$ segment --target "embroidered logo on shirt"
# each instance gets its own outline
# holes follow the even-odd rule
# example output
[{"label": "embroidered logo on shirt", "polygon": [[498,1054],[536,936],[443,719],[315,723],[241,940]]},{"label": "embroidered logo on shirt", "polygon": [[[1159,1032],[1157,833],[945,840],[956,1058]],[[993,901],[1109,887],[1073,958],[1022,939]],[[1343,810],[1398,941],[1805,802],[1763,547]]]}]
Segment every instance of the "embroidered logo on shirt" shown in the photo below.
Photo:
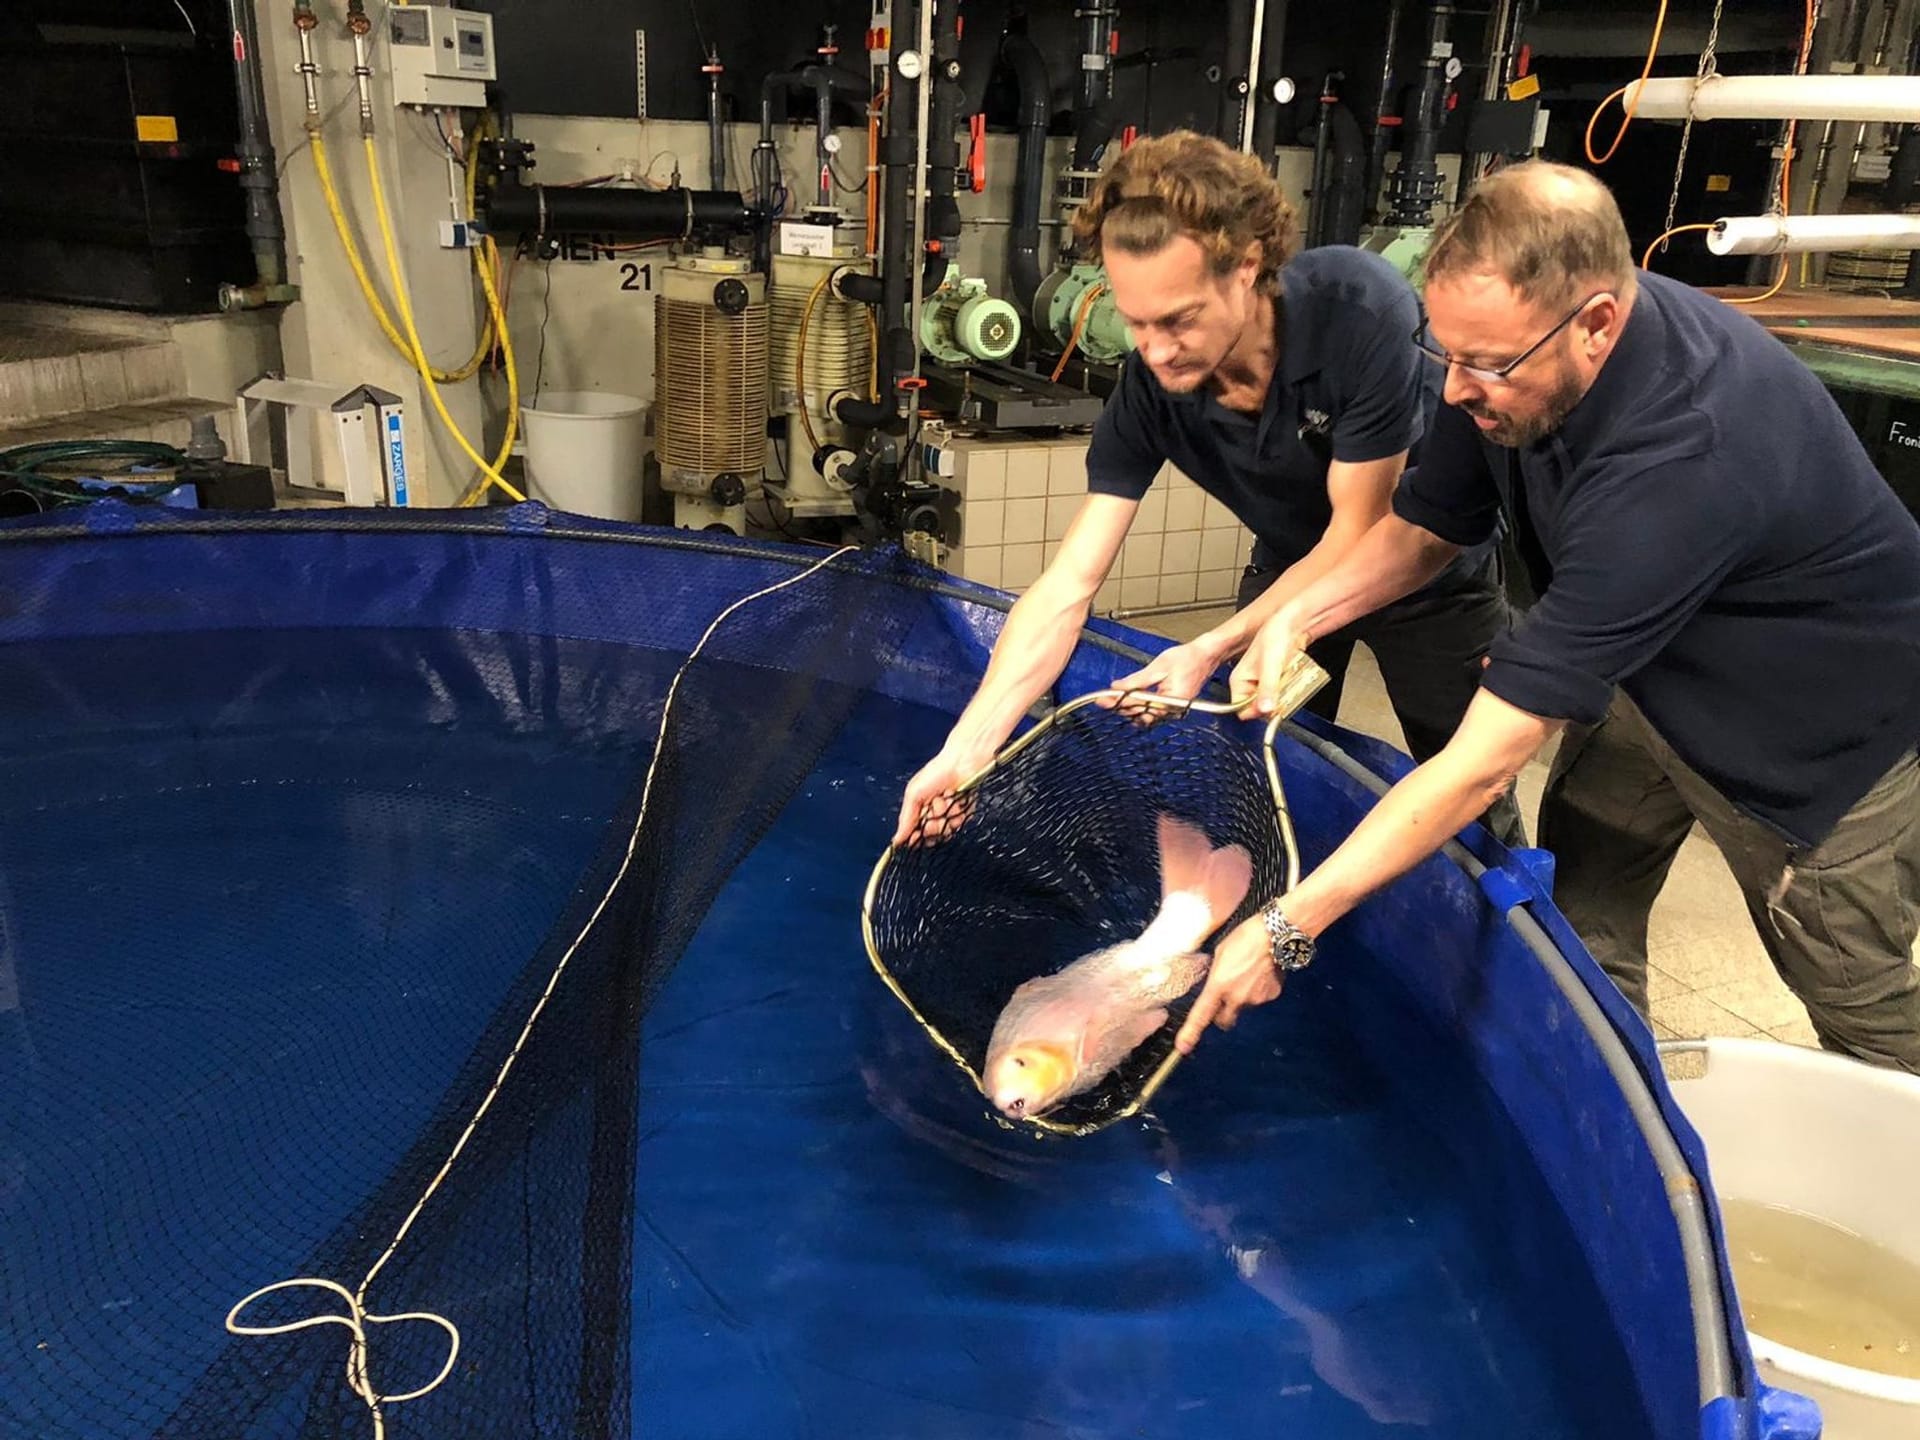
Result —
[{"label": "embroidered logo on shirt", "polygon": [[1300,437],[1304,439],[1310,435],[1327,435],[1331,428],[1331,416],[1327,412],[1308,407],[1304,412],[1305,419],[1299,430]]}]

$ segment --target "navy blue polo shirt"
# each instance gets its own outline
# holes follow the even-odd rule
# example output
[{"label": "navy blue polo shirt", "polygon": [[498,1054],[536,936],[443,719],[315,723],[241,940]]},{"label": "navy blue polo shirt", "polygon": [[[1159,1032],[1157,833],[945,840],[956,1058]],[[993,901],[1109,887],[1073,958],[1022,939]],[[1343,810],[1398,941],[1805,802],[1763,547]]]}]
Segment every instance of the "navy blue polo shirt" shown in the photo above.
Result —
[{"label": "navy blue polo shirt", "polygon": [[1920,527],[1877,472],[1829,394],[1789,350],[1747,315],[1688,286],[1642,271],[1635,305],[1593,385],[1555,433],[1520,451],[1488,444],[1465,413],[1443,405],[1417,471],[1396,490],[1396,513],[1454,544],[1477,544],[1504,507],[1511,520],[1521,499],[1548,573],[1537,606],[1492,648],[1485,688],[1537,716],[1597,722],[1619,684],[1684,760],[1740,808],[1810,848],[1920,739]]},{"label": "navy blue polo shirt", "polygon": [[1410,340],[1420,320],[1416,298],[1408,282],[1380,257],[1350,246],[1325,246],[1297,254],[1280,272],[1284,300],[1276,310],[1281,349],[1261,414],[1252,416],[1223,407],[1207,386],[1185,395],[1166,392],[1137,353],[1130,357],[1092,435],[1087,464],[1089,491],[1139,501],[1146,493],[1167,460],[1240,517],[1283,568],[1317,545],[1333,516],[1325,479],[1330,461],[1365,463],[1414,449],[1439,401],[1441,371],[1421,357]]}]

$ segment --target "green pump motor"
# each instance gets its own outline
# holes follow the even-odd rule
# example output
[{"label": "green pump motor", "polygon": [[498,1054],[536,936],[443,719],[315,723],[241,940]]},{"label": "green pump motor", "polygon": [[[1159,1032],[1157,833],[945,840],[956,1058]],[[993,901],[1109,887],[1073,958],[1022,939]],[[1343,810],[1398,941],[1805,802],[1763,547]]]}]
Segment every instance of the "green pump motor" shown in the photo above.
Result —
[{"label": "green pump motor", "polygon": [[1021,335],[1020,315],[1011,303],[989,296],[984,280],[960,276],[957,266],[950,263],[945,281],[923,304],[921,319],[921,341],[924,349],[936,359],[954,364],[1003,360],[1015,350]]},{"label": "green pump motor", "polygon": [[[1102,266],[1089,263],[1078,263],[1053,271],[1041,284],[1034,295],[1033,311],[1037,328],[1050,339],[1055,353],[1065,350],[1078,323],[1080,330],[1076,350],[1095,363],[1112,363],[1121,359],[1135,348],[1131,335],[1115,308]],[[1097,285],[1099,293],[1090,295]]]}]

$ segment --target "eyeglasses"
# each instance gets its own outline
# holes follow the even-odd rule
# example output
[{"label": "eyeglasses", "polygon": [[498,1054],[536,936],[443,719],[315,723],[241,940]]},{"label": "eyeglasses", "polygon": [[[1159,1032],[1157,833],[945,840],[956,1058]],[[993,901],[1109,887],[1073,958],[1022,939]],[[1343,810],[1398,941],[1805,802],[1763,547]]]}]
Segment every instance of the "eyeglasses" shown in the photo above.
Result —
[{"label": "eyeglasses", "polygon": [[1579,303],[1537,341],[1517,357],[1496,369],[1491,369],[1467,365],[1432,344],[1428,332],[1428,322],[1423,310],[1420,324],[1412,335],[1413,344],[1425,356],[1443,367],[1458,367],[1471,379],[1484,384],[1505,383],[1513,371],[1539,351],[1595,301],[1612,293],[1603,291],[1590,295]]}]

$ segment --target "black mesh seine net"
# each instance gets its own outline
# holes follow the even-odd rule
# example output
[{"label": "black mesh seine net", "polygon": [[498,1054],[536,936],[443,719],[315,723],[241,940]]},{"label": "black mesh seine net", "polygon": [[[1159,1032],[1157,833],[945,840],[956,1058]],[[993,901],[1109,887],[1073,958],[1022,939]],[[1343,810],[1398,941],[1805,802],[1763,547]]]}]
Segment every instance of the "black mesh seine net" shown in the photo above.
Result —
[{"label": "black mesh seine net", "polygon": [[[0,1027],[0,1073],[19,1102],[0,1128],[0,1284],[23,1367],[0,1385],[0,1434],[72,1437],[626,1436],[632,1429],[630,1290],[642,1017],[733,870],[781,812],[924,613],[874,582],[906,568],[898,556],[847,554],[760,572],[792,584],[748,597],[696,656],[605,646],[587,663],[554,639],[453,635],[437,659],[434,634],[281,631],[218,641],[110,638],[47,649],[47,679],[15,660],[13,714],[62,714],[62,733],[11,733],[0,766],[31,766],[46,801],[23,802],[0,871],[14,886],[79,885],[68,934],[194,935],[175,962],[138,964],[50,930],[0,944],[0,975],[37,1002],[29,1044]],[[178,852],[116,878],[84,858],[110,817],[188,805],[229,880],[181,885]],[[366,835],[382,863],[312,876],[306,913],[265,914],[248,846],[297,848],[308,821]],[[638,552],[607,601],[717,614],[731,596],[694,594],[705,573],[672,552]],[[462,761],[434,764],[455,738],[387,766],[377,713],[403,734],[429,734],[458,710]],[[529,842],[483,863],[476,893],[451,901],[464,849],[513,832],[519,807]],[[541,777],[577,765],[580,749],[601,747],[615,799]],[[195,1280],[175,1291],[153,1291],[142,1235],[159,1236]],[[153,781],[112,760],[128,734],[153,732]],[[254,743],[274,696],[312,723]],[[598,823],[584,869],[546,848]],[[15,590],[22,604],[83,603],[49,583]],[[499,917],[495,926],[434,914],[452,902]],[[326,1139],[294,1149],[282,1139],[303,1123]],[[110,716],[111,743],[87,738],[94,716]],[[470,1044],[439,1017],[471,1014]],[[181,911],[184,895],[213,895],[203,914]],[[483,746],[502,760],[475,788]],[[554,715],[587,725],[554,739]],[[197,1379],[174,1378],[197,1347]],[[52,697],[32,712],[21,685]]]},{"label": "black mesh seine net", "polygon": [[[1291,835],[1261,748],[1247,743],[1247,722],[1196,709],[1180,712],[1132,696],[1112,710],[1086,700],[1070,703],[1006,749],[992,769],[950,800],[928,811],[906,843],[883,856],[870,884],[866,906],[869,952],[876,967],[933,1038],[981,1085],[994,1024],[1017,987],[1096,950],[1139,937],[1161,905],[1158,817],[1172,815],[1200,829],[1214,846],[1241,845],[1253,861],[1253,877],[1244,899],[1207,945],[1287,887]],[[1175,1063],[1174,1038],[1200,987],[1170,1005],[1168,1020],[1097,1086],[1068,1098],[1034,1123],[1047,1132],[1087,1133],[1138,1111]]]}]

